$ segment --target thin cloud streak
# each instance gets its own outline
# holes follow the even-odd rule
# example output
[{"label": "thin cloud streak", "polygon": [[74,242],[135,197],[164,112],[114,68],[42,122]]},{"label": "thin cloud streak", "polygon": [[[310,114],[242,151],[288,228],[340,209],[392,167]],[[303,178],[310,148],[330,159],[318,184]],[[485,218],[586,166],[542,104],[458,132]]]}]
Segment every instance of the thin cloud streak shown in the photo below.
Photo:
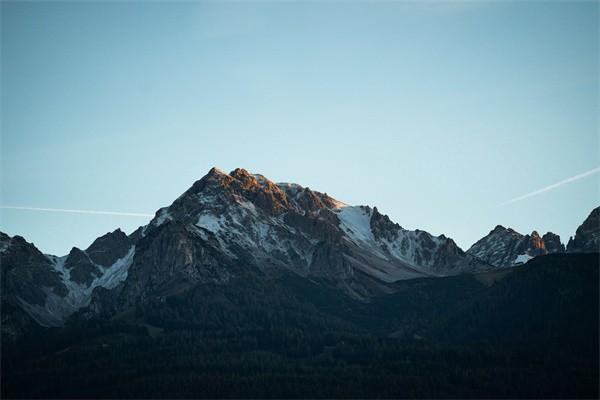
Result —
[{"label": "thin cloud streak", "polygon": [[0,206],[0,209],[29,210],[27,211],[42,211],[51,212],[72,213],[87,214],[102,215],[123,216],[134,217],[153,217],[153,214],[128,212],[108,211],[91,210],[69,209],[47,208],[38,207],[18,206]]},{"label": "thin cloud streak", "polygon": [[500,205],[502,206],[514,203],[522,200],[557,188],[561,186],[584,178],[597,173],[600,172],[600,167],[598,167],[593,169],[574,176],[553,184],[545,187],[523,195],[512,199],[505,202]]}]

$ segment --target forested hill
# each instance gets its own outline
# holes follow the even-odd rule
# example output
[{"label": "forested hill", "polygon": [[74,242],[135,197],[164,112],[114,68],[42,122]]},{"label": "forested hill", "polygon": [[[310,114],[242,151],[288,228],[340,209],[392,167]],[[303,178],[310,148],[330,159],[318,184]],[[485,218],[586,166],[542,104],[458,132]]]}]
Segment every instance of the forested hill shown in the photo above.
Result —
[{"label": "forested hill", "polygon": [[75,315],[64,329],[41,329],[25,336],[20,342],[2,346],[2,397],[421,397],[598,397],[598,254],[557,254],[538,257],[521,267],[473,275],[433,279],[418,279],[399,282],[395,294],[377,297],[367,304],[342,295],[325,285],[288,274],[268,279],[255,279],[252,274],[231,285],[202,284],[183,293],[154,299],[108,320],[84,318],[81,314]]}]

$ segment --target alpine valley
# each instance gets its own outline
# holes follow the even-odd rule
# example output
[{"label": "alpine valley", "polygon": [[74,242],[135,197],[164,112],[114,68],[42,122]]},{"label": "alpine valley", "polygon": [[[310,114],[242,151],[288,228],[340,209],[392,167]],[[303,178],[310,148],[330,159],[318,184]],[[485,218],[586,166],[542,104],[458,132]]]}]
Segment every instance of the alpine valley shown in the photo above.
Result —
[{"label": "alpine valley", "polygon": [[128,235],[118,229],[98,238],[87,249],[74,248],[64,257],[44,254],[24,238],[0,233],[2,370],[1,398],[137,398],[228,397],[243,398],[322,397],[370,398],[441,397],[598,398],[598,364],[600,207],[593,210],[565,246],[557,234],[522,234],[499,225],[465,252],[449,237],[403,228],[373,206],[349,206],[327,195],[296,184],[276,183],[240,168],[228,174],[214,167],[169,206],[158,210],[149,224]]}]

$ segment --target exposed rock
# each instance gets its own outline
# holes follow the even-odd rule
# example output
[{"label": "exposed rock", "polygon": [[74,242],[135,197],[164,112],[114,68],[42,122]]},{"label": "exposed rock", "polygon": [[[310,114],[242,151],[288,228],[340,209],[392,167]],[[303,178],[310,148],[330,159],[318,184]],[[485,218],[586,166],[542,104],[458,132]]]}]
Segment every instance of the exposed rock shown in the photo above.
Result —
[{"label": "exposed rock", "polygon": [[87,253],[75,247],[73,247],[66,259],[65,264],[65,268],[70,271],[70,276],[71,280],[79,284],[84,284],[85,286],[89,286],[95,278],[101,275],[101,270],[90,258]]},{"label": "exposed rock", "polygon": [[[1,301],[4,309],[8,310],[12,307],[19,308],[41,325],[51,325],[56,323],[56,318],[52,317],[53,300],[63,298],[68,294],[68,290],[59,273],[54,269],[52,260],[43,254],[32,244],[25,241],[22,237],[18,236],[11,238],[3,233],[0,238],[3,248],[0,254]],[[25,321],[20,316],[11,319]]]},{"label": "exposed rock", "polygon": [[543,243],[544,241],[545,248],[548,253],[561,253],[565,252],[565,247],[563,243],[561,243],[560,236],[550,232],[548,232],[542,237]]},{"label": "exposed rock", "polygon": [[[12,238],[0,232],[0,259],[2,286],[2,307],[8,310],[18,309],[41,326],[61,326],[69,316],[80,308],[88,304],[94,288],[101,286],[111,289],[126,278],[130,262],[133,257],[133,249],[130,245],[124,255],[122,245],[123,234],[119,230],[98,239],[89,247],[100,264],[91,259],[86,251],[74,247],[66,257],[59,257],[43,254],[34,246],[18,236]],[[15,314],[6,320],[6,328],[17,335],[21,331],[12,325],[26,323],[27,318]],[[113,261],[111,265],[101,265]]]},{"label": "exposed rock", "polygon": [[127,235],[119,229],[118,229],[96,239],[85,251],[91,260],[96,264],[106,267],[110,266],[119,259],[125,256],[131,247],[131,241]]},{"label": "exposed rock", "polygon": [[552,253],[564,252],[564,245],[561,244],[559,236],[550,232],[541,237],[536,230],[529,235],[523,235],[509,228],[498,225],[486,236],[475,243],[467,252],[468,253],[489,263],[497,267],[508,267],[522,263],[531,258],[541,255]]},{"label": "exposed rock", "polygon": [[204,239],[195,232],[178,223],[168,222],[149,232],[136,246],[136,256],[130,269],[129,277],[124,284],[123,291],[123,302],[127,304],[134,304],[151,295],[165,295],[169,293],[173,294],[182,291],[196,283],[203,282],[211,282],[222,283],[228,280],[231,272],[228,268],[228,260],[220,253],[213,249],[210,238]]},{"label": "exposed rock", "polygon": [[9,296],[13,298],[18,298],[30,304],[43,306],[48,290],[60,296],[66,296],[67,289],[61,280],[59,275],[52,267],[51,261],[32,244],[27,242],[21,236],[16,236],[11,239],[6,249],[1,253],[0,264],[2,271],[2,297]]},{"label": "exposed rock", "polygon": [[[262,175],[254,175],[243,169],[237,168],[229,174],[214,168],[168,207],[159,210],[144,232],[147,237],[154,235],[154,231],[164,226],[187,236],[194,235],[186,251],[198,255],[200,248],[210,249],[221,256],[220,264],[229,266],[250,265],[265,274],[271,274],[282,268],[304,276],[324,278],[354,297],[367,298],[379,292],[370,282],[374,279],[386,284],[401,279],[429,276],[439,276],[484,270],[492,267],[466,254],[450,239],[443,237],[436,238],[423,231],[409,231],[390,221],[388,217],[367,206],[351,207],[329,196],[295,184],[275,184]],[[160,250],[143,263],[133,262],[132,275],[139,268],[147,269],[149,265],[162,263],[172,259],[179,250],[172,248],[163,261]],[[139,258],[147,250],[140,244],[148,242],[141,238],[136,253]],[[193,282],[197,281],[192,269],[185,273]],[[171,275],[159,273],[155,276],[165,278]],[[179,265],[176,270],[190,268]]]},{"label": "exposed rock", "polygon": [[[77,309],[90,305],[81,315],[98,315],[109,316],[138,304],[185,292],[199,285],[228,285],[231,281],[242,282],[247,278],[273,279],[284,273],[316,280],[339,290],[353,298],[366,301],[376,296],[396,290],[398,281],[423,277],[437,277],[487,271],[514,264],[518,260],[564,250],[558,236],[548,232],[542,237],[536,232],[525,236],[500,225],[465,253],[453,240],[443,235],[434,236],[425,231],[405,229],[375,208],[367,206],[349,206],[327,195],[296,184],[273,183],[265,177],[239,168],[228,174],[214,167],[171,204],[158,210],[151,222],[127,236],[119,229],[96,239],[85,251],[75,248],[65,257],[44,256],[22,239],[0,235],[0,251],[3,271],[8,270],[2,286],[12,299],[23,298],[27,303],[13,303],[42,324],[60,324]],[[590,229],[578,230],[578,241],[589,235]]]},{"label": "exposed rock", "polygon": [[577,229],[575,237],[570,239],[567,246],[567,252],[580,253],[596,253],[600,252],[600,207],[596,207],[590,214],[582,224]]},{"label": "exposed rock", "polygon": [[136,245],[137,243],[143,236],[144,227],[142,226],[140,226],[140,227],[130,234],[128,238],[129,238],[129,240],[132,245]]}]

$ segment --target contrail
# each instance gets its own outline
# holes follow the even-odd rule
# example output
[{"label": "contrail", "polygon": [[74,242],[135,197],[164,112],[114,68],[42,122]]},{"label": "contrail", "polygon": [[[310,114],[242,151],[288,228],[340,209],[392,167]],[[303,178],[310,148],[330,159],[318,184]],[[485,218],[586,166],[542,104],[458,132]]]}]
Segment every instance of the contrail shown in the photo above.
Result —
[{"label": "contrail", "polygon": [[574,176],[553,184],[540,189],[509,200],[501,204],[501,206],[507,205],[530,197],[543,193],[569,183],[582,179],[586,177],[600,172],[600,167],[598,167],[593,169]]},{"label": "contrail", "polygon": [[91,210],[69,209],[47,208],[36,207],[18,206],[0,206],[0,209],[11,209],[20,210],[41,211],[54,212],[71,213],[90,214],[101,215],[124,216],[135,217],[153,217],[153,214],[139,213],[127,212],[107,211]]}]

